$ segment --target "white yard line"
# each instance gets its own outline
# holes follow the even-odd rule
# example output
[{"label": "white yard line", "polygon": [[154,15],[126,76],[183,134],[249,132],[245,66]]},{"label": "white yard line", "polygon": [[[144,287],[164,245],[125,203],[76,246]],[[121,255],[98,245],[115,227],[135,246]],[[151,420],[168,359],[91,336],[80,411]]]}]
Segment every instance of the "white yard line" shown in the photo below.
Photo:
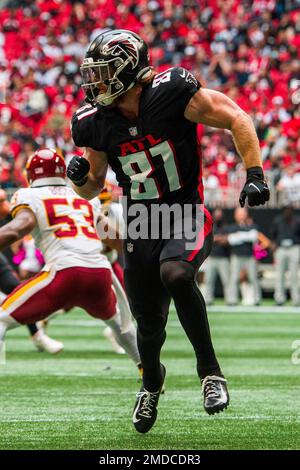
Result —
[{"label": "white yard line", "polygon": [[208,312],[217,313],[256,313],[277,314],[300,314],[300,307],[284,306],[281,307],[277,306],[234,306],[236,307],[221,305],[211,306],[207,307]]},{"label": "white yard line", "polygon": [[[270,314],[293,314],[300,315],[300,307],[285,306],[281,307],[273,306],[234,306],[236,307],[221,305],[216,305],[214,306],[209,306],[207,309],[209,313],[224,313],[226,314],[239,313],[255,314],[253,313]],[[57,318],[53,320],[50,324],[58,326],[66,326],[89,327],[104,327],[104,323],[100,320],[88,320],[66,319]],[[178,323],[177,321],[173,322],[171,318],[168,323],[169,327],[173,323],[177,325]]]},{"label": "white yard line", "polygon": [[[107,421],[119,421],[120,418],[118,416],[114,417],[102,417],[81,417],[77,419],[65,417],[66,418],[38,418],[18,419],[14,418],[0,419],[0,423],[19,423],[42,422],[73,422],[82,421],[86,422]],[[298,420],[297,416],[288,417],[280,416],[258,415],[241,416],[241,415],[231,416],[224,414],[220,415],[219,419],[222,418],[222,421],[227,420],[236,420],[240,421],[251,420],[258,421],[262,420],[271,421],[284,421],[289,422]],[[200,421],[202,420],[206,421],[211,418],[205,415],[201,416],[195,416],[196,419]],[[191,421],[191,416],[186,417],[180,417],[180,421]]]}]

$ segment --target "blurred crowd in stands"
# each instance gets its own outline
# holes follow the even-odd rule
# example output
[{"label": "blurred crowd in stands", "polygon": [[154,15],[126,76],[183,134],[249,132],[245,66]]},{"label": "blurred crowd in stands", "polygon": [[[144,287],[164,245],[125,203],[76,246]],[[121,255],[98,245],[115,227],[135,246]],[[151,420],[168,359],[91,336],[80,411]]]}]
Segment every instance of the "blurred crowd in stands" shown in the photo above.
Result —
[{"label": "blurred crowd in stands", "polygon": [[[284,197],[272,201],[277,206],[278,201],[300,203],[300,0],[85,0],[1,0],[7,5],[0,9],[0,163],[1,167],[0,186],[6,189],[24,184],[23,170],[26,159],[37,146],[56,147],[68,158],[76,152],[69,131],[70,118],[83,99],[79,67],[89,42],[105,28],[126,28],[138,33],[150,44],[152,64],[159,72],[178,64],[191,70],[203,85],[225,92],[252,116],[260,139],[265,170],[271,182]],[[204,173],[207,201],[212,205],[224,200],[229,205],[236,205],[236,198],[232,199],[232,192],[239,189],[242,167],[229,132],[217,131],[199,126],[198,132],[202,140]]]}]

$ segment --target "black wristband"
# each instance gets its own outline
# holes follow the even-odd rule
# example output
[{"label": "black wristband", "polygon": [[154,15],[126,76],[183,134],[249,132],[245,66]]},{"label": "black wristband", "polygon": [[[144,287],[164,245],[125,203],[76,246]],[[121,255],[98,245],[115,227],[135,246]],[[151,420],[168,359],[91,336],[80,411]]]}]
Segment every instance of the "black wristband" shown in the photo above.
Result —
[{"label": "black wristband", "polygon": [[77,187],[81,187],[82,186],[87,182],[88,178],[86,175],[82,180],[76,181],[72,180],[73,184],[77,186]]},{"label": "black wristband", "polygon": [[254,167],[252,167],[247,169],[247,179],[252,178],[264,181],[264,173],[262,168],[258,166]]}]

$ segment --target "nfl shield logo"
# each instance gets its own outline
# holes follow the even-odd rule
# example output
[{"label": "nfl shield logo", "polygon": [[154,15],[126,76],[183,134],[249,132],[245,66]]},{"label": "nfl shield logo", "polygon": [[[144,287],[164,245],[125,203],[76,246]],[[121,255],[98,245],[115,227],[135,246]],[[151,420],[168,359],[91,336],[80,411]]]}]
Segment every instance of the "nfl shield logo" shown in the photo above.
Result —
[{"label": "nfl shield logo", "polygon": [[133,252],[133,248],[134,248],[133,244],[129,242],[128,244],[127,242],[127,250],[130,254],[131,253]]},{"label": "nfl shield logo", "polygon": [[138,135],[138,131],[136,127],[130,127],[129,130],[129,132],[131,136],[136,136]]}]

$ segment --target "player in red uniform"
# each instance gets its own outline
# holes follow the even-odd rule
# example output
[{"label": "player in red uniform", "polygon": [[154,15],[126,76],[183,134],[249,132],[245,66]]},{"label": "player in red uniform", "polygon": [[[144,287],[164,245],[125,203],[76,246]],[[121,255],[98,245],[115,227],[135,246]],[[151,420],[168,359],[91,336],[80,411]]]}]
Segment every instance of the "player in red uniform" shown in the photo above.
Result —
[{"label": "player in red uniform", "polygon": [[[37,246],[43,253],[45,260],[45,265],[40,273],[29,280],[20,284],[5,300],[0,307],[0,348],[3,342],[6,330],[11,328],[41,320],[60,309],[69,309],[75,306],[81,307],[91,315],[104,321],[113,331],[119,343],[138,366],[141,362],[137,348],[135,328],[131,320],[130,311],[123,308],[120,315],[116,302],[116,296],[112,284],[112,274],[111,267],[106,257],[101,253],[102,245],[96,230],[98,223],[107,224],[106,220],[101,217],[99,199],[89,202],[79,197],[67,184],[65,178],[66,168],[63,158],[52,149],[42,149],[34,153],[27,162],[27,176],[31,187],[17,190],[11,201],[13,220],[0,229],[0,250],[31,233]],[[118,247],[120,240],[116,239],[111,241],[112,248]],[[110,243],[109,238],[105,242]]]},{"label": "player in red uniform", "polygon": [[[1,252],[0,254],[0,302],[2,303],[6,295],[10,294],[20,283],[17,273],[13,269],[8,260]],[[46,335],[43,329],[39,327],[36,323],[26,325],[29,331],[34,345],[40,351],[46,351],[51,354],[56,354],[63,350],[63,343],[55,340]],[[3,189],[0,189],[0,225],[2,225],[9,220],[10,206],[6,193]],[[4,295],[2,298],[2,291]]]}]

